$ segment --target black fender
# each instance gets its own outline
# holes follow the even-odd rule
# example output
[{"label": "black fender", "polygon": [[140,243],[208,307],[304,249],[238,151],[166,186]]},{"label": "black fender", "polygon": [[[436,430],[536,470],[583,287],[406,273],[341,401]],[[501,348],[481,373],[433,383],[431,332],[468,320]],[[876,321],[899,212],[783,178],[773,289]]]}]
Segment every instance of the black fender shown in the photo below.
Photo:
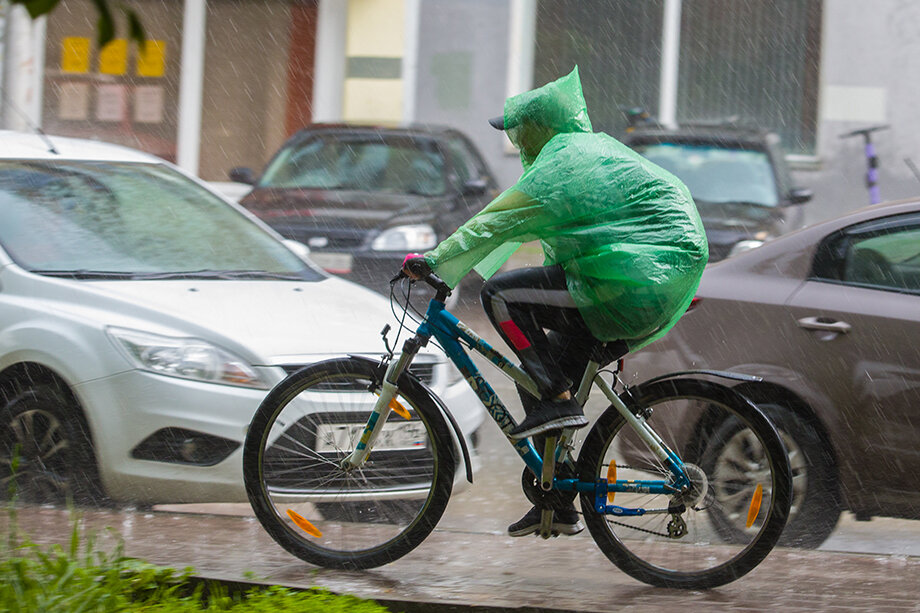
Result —
[{"label": "black fender", "polygon": [[762,377],[728,371],[710,370],[687,370],[663,374],[643,382],[639,385],[646,385],[663,380],[678,377],[690,375],[702,375],[739,381],[750,382],[762,382]]},{"label": "black fender", "polygon": [[[443,417],[445,417],[455,434],[462,453],[466,472],[467,481],[473,484],[471,457],[465,438],[455,418],[442,400],[427,384],[422,381],[415,375],[410,372],[404,372],[401,376],[409,378],[428,394],[430,398],[439,409]],[[374,365],[382,381],[386,371],[385,364],[380,361],[366,356],[349,354],[349,358],[365,361]]]}]

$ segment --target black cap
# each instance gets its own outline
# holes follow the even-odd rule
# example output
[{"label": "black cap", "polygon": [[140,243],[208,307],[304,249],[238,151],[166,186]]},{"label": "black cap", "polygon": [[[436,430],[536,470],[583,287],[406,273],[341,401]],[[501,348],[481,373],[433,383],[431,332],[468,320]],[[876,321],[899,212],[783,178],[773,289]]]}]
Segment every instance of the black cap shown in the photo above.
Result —
[{"label": "black cap", "polygon": [[493,128],[500,130],[505,130],[504,120],[504,116],[498,116],[492,118],[487,121]]}]

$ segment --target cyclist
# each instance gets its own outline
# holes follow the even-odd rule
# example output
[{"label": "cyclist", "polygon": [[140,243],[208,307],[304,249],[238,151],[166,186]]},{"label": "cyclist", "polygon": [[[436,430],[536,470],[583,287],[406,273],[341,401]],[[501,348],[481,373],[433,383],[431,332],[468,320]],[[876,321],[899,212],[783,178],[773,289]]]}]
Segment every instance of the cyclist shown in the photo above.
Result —
[{"label": "cyclist", "polygon": [[[489,121],[519,148],[524,171],[515,185],[505,191],[430,252],[407,256],[403,270],[415,279],[433,271],[453,288],[474,267],[486,280],[482,290],[482,302],[489,319],[540,388],[540,401],[519,389],[526,418],[508,434],[513,438],[539,437],[552,430],[589,424],[572,392],[598,340],[609,342],[603,358],[607,363],[664,335],[690,305],[709,255],[703,227],[687,188],[674,176],[645,159],[609,135],[592,131],[576,66],[568,76],[506,100],[503,115]],[[523,242],[540,239],[545,258],[544,266],[507,271],[491,276]],[[572,503],[554,514],[553,529],[564,534],[575,534],[583,528]],[[539,530],[541,510],[535,507],[508,529],[511,536],[522,536]]]}]

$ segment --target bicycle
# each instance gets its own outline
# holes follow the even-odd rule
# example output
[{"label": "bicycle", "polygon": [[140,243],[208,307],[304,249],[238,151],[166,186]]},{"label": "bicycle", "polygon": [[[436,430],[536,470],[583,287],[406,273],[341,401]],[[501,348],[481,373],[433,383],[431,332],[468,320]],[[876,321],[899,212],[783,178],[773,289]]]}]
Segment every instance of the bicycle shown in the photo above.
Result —
[{"label": "bicycle", "polygon": [[[506,437],[516,422],[463,347],[478,353],[537,398],[537,386],[528,375],[443,307],[450,288],[433,274],[423,279],[436,292],[417,328],[397,355],[387,339],[388,324],[382,333],[387,351],[379,360],[355,355],[318,362],[288,376],[265,397],[252,421],[244,446],[244,478],[249,499],[262,526],[287,552],[315,565],[343,569],[366,569],[392,562],[418,546],[437,525],[451,494],[457,468],[464,464],[468,481],[472,481],[470,455],[455,420],[429,387],[407,369],[420,348],[435,341],[462,373]],[[547,433],[541,454],[530,440],[509,440],[526,465],[521,481],[528,498],[543,510],[539,537],[550,538],[553,510],[579,497],[584,520],[596,544],[615,565],[636,579],[656,586],[701,589],[727,584],[753,569],[774,547],[786,522],[792,497],[791,474],[784,446],[770,422],[752,403],[723,384],[700,378],[755,379],[746,375],[714,371],[685,371],[655,378],[636,386],[625,386],[614,371],[601,368],[607,344],[598,342],[575,394],[583,406],[594,386],[612,403],[589,430],[576,460],[573,429]]]}]

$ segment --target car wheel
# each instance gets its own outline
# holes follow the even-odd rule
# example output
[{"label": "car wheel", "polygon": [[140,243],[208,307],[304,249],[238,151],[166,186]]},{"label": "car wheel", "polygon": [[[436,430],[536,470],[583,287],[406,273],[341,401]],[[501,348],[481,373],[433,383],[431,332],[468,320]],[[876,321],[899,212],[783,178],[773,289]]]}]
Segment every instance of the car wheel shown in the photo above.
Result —
[{"label": "car wheel", "polygon": [[100,486],[88,428],[79,411],[56,384],[34,384],[28,387],[7,388],[3,393],[0,409],[0,499],[15,499],[32,503],[63,503],[71,500],[78,503],[97,503],[104,499]]},{"label": "car wheel", "polygon": [[[785,547],[815,548],[821,545],[833,531],[841,512],[837,487],[835,464],[821,437],[812,425],[785,407],[774,404],[757,404],[775,426],[786,447],[792,475],[793,496],[788,521],[778,544]],[[750,451],[744,443],[743,433],[737,432],[732,423],[714,427],[707,447],[701,450],[701,465],[708,471],[737,474],[737,479],[756,478],[759,467],[752,464]],[[742,533],[738,518],[712,512],[713,526],[722,538],[732,542]],[[715,504],[728,508],[732,495],[731,488],[713,492]]]},{"label": "car wheel", "polygon": [[840,497],[837,479],[836,463],[828,445],[813,425],[792,411],[779,404],[757,404],[776,427],[787,449],[793,478],[793,497],[789,520],[780,540],[780,546],[807,548],[817,548],[828,538],[835,528],[841,513]]}]

